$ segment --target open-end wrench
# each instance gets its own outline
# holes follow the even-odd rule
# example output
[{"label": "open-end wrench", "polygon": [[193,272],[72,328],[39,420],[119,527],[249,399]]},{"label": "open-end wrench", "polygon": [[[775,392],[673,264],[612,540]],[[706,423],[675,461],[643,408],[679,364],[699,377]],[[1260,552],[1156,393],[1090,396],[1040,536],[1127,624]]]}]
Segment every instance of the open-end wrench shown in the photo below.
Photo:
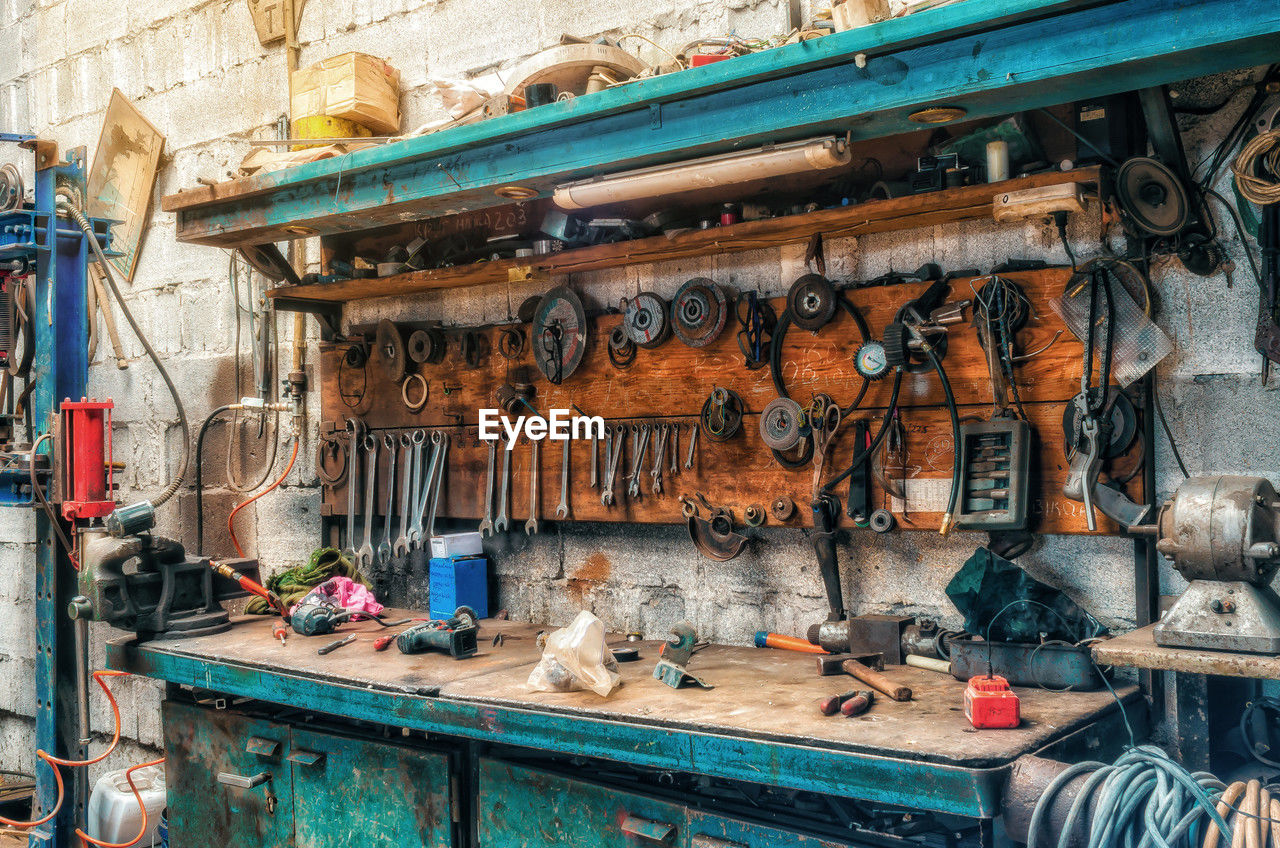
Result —
[{"label": "open-end wrench", "polygon": [[443,487],[447,466],[447,456],[450,445],[450,435],[436,432],[432,436],[434,442],[439,442],[440,458],[436,466],[430,501],[430,505],[426,530],[426,536],[428,540],[435,535],[436,516],[440,502],[440,494]]},{"label": "open-end wrench", "polygon": [[679,462],[678,458],[679,446],[679,434],[681,426],[679,422],[676,422],[671,425],[671,440],[670,467],[669,472],[670,476],[674,478],[679,472]]},{"label": "open-end wrench", "polygon": [[399,442],[402,455],[402,485],[399,502],[400,528],[392,547],[394,557],[402,558],[408,554],[408,531],[412,502],[413,487],[417,470],[412,461],[414,447],[410,434],[406,433],[400,436]]},{"label": "open-end wrench", "polygon": [[686,458],[684,464],[684,469],[692,469],[694,460],[700,426],[697,424],[692,425]]},{"label": "open-end wrench", "polygon": [[622,452],[626,429],[624,425],[617,425],[614,429],[606,433],[606,451],[604,472],[602,487],[601,503],[606,506],[612,506],[615,501],[614,491],[616,483],[618,467]]},{"label": "open-end wrench", "polygon": [[379,440],[374,435],[366,433],[362,441],[365,452],[365,476],[364,501],[362,517],[364,522],[364,532],[362,546],[355,552],[355,564],[361,571],[366,571],[372,566],[374,559],[374,549],[372,543],[372,526],[374,519],[374,495],[377,472]]},{"label": "open-end wrench", "polygon": [[652,482],[651,489],[654,494],[662,494],[662,476],[664,464],[666,460],[666,450],[670,432],[670,425],[664,424],[660,426],[655,425],[658,435],[653,453],[654,459],[650,474]]},{"label": "open-end wrench", "polygon": [[423,535],[424,521],[430,489],[430,484],[440,457],[440,448],[439,443],[435,442],[432,447],[426,468],[420,472],[418,491],[414,499],[414,518],[409,535],[409,542],[411,549],[420,549],[424,547]]},{"label": "open-end wrench", "polygon": [[357,548],[355,540],[355,516],[357,504],[357,492],[361,481],[359,460],[365,433],[365,425],[359,419],[352,417],[346,420],[345,426],[349,441],[348,453],[349,459],[349,472],[347,476],[347,501],[346,550],[355,560],[357,553]]},{"label": "open-end wrench", "polygon": [[590,476],[590,487],[597,488],[599,484],[598,465],[598,451],[599,441],[598,432],[593,426],[590,443],[591,447]]},{"label": "open-end wrench", "polygon": [[644,469],[644,463],[652,432],[651,425],[647,422],[640,426],[638,436],[632,437],[638,440],[633,460],[632,469],[628,490],[628,494],[631,499],[639,499],[641,496],[640,475]]},{"label": "open-end wrench", "polygon": [[392,542],[392,526],[394,511],[397,477],[398,438],[390,434],[385,434],[382,439],[382,443],[387,452],[389,465],[385,504],[384,527],[383,537],[377,548],[377,561],[384,566],[390,562],[393,553]]},{"label": "open-end wrench", "polygon": [[485,506],[484,518],[480,524],[478,530],[482,538],[494,535],[493,508],[494,483],[496,448],[496,440],[487,440],[488,457],[487,462]]},{"label": "open-end wrench", "polygon": [[571,440],[566,438],[562,443],[561,494],[555,514],[556,519],[566,519],[569,514],[568,496],[569,486],[569,460]]},{"label": "open-end wrench", "polygon": [[538,515],[540,511],[539,464],[539,440],[530,439],[531,450],[530,499],[529,516],[523,528],[527,535],[536,534],[539,530]]},{"label": "open-end wrench", "polygon": [[499,489],[498,500],[499,506],[497,518],[494,523],[494,532],[506,533],[509,527],[508,510],[508,491],[510,487],[510,461],[512,450],[504,448],[503,452],[502,469],[499,481]]}]

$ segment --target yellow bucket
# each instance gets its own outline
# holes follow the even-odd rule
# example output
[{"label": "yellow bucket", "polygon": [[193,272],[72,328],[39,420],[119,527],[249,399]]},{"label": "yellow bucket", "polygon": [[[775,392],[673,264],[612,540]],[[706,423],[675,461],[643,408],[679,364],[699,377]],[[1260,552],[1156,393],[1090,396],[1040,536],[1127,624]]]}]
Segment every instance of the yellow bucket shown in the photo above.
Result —
[{"label": "yellow bucket", "polygon": [[[291,132],[294,138],[303,139],[355,138],[372,136],[371,130],[353,121],[347,119],[327,116],[309,116],[293,120]],[[294,144],[291,149],[297,151],[325,145],[324,141],[313,144]]]}]

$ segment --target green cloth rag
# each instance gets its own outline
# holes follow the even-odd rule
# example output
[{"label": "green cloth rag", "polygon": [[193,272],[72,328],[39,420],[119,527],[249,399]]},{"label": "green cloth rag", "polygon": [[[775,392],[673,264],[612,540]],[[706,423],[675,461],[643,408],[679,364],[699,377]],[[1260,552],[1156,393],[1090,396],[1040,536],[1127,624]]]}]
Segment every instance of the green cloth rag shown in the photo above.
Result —
[{"label": "green cloth rag", "polygon": [[[366,577],[359,572],[352,561],[335,548],[322,548],[313,552],[307,564],[286,570],[269,578],[266,583],[266,588],[275,593],[288,608],[300,601],[310,590],[333,577],[346,577],[367,587],[372,588]],[[265,599],[254,597],[246,607],[246,612],[252,614],[271,614],[273,611]]]}]

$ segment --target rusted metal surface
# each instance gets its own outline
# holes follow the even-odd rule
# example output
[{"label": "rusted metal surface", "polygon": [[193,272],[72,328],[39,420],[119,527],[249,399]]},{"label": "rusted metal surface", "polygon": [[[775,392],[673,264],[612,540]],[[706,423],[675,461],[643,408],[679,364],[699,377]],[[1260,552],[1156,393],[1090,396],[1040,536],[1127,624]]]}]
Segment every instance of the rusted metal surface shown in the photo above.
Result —
[{"label": "rusted metal surface", "polygon": [[[1025,756],[1014,763],[1003,795],[1002,810],[1005,830],[1013,841],[1024,844],[1028,841],[1031,819],[1037,803],[1053,780],[1068,768],[1068,764],[1035,756]],[[1052,842],[1056,845],[1071,807],[1089,775],[1081,774],[1069,781],[1055,796],[1041,830],[1041,839],[1052,836]],[[1086,844],[1089,814],[1081,817],[1068,842],[1068,848],[1074,848]]]},{"label": "rusted metal surface", "polygon": [[[832,684],[814,673],[812,656],[783,651],[711,646],[697,653],[699,668],[717,688],[673,691],[651,677],[659,642],[638,642],[642,660],[622,665],[624,685],[607,700],[590,693],[538,693],[525,690],[529,672],[539,656],[533,625],[485,620],[481,630],[506,633],[503,647],[493,647],[487,637],[478,656],[459,662],[442,655],[376,654],[357,645],[321,658],[300,637],[283,646],[271,637],[270,618],[237,622],[231,633],[206,640],[141,644],[125,638],[108,645],[109,666],[182,684],[359,721],[369,721],[433,733],[856,798],[980,818],[997,816],[1006,768],[1017,757],[1076,734],[1091,735],[1094,746],[1116,733],[1118,714],[1109,694],[1022,691],[1024,726],[1014,730],[980,734],[969,727],[961,709],[962,684],[944,675],[899,666],[891,669],[920,696],[912,702],[879,701],[868,714],[852,719],[819,716],[813,706]],[[1135,687],[1122,687],[1119,694],[1132,705],[1137,700]]]},{"label": "rusted metal surface", "polygon": [[1093,656],[1097,664],[1213,675],[1218,675],[1264,679],[1280,679],[1280,657],[1220,651],[1164,647],[1156,645],[1153,637],[1154,625],[1150,625],[1096,644],[1093,649]]}]

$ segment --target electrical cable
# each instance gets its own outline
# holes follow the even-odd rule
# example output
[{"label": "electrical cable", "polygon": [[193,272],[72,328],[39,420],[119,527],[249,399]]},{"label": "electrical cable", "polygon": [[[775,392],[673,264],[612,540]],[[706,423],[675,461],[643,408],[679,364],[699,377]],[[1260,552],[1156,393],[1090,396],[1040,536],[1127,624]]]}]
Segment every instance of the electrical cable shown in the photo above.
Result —
[{"label": "electrical cable", "polygon": [[[232,294],[234,323],[233,348],[233,375],[236,398],[243,398],[240,358],[241,314],[249,314],[251,327],[256,323],[254,319],[257,314],[252,307],[253,287],[253,268],[248,268],[250,306],[241,304],[238,269],[240,257],[238,252],[232,251],[229,259],[228,278]],[[238,494],[250,492],[265,484],[276,461],[279,442],[279,412],[274,415],[270,457],[265,461],[260,477],[251,484],[242,483],[233,467],[232,455],[240,423],[239,411],[235,411],[229,427],[224,469],[227,487]],[[273,346],[273,372],[279,373],[278,348]],[[275,314],[272,310],[272,330],[274,331]],[[275,400],[279,400],[277,391],[272,393]]]},{"label": "electrical cable", "polygon": [[[1267,205],[1280,202],[1280,129],[1274,129],[1259,134],[1243,146],[1231,166],[1237,189],[1244,198],[1260,206]],[[1259,175],[1259,163],[1266,176]]]},{"label": "electrical cable", "polygon": [[1156,413],[1177,465],[1185,479],[1189,479],[1190,475],[1180,453],[1166,418],[1158,391],[1153,389],[1153,396]]},{"label": "electrical cable", "polygon": [[881,421],[881,425],[875,436],[863,451],[857,454],[846,469],[823,485],[821,490],[823,494],[831,494],[835,486],[850,476],[873,456],[888,433],[890,424],[896,409],[905,368],[899,367],[895,371],[894,381],[887,407]]},{"label": "electrical cable", "polygon": [[150,359],[156,367],[172,398],[183,434],[183,450],[178,471],[158,496],[147,500],[154,507],[159,507],[173,497],[180,487],[187,471],[191,451],[189,422],[177,389],[166,368],[129,309],[116,281],[115,276],[89,221],[78,209],[65,199],[60,199],[57,205],[59,210],[66,212],[84,232],[87,241],[102,269],[103,274],[122,313]]},{"label": "electrical cable", "polygon": [[159,759],[134,765],[125,771],[125,778],[130,789],[133,793],[140,810],[141,818],[141,825],[138,835],[128,842],[112,843],[100,840],[90,836],[78,827],[74,832],[81,840],[82,846],[90,844],[103,848],[130,848],[140,842],[147,833],[149,826],[148,811],[134,782],[132,776],[133,772],[142,768],[160,765],[166,761],[163,757]]},{"label": "electrical cable", "polygon": [[38,449],[45,440],[53,437],[53,433],[45,433],[36,439],[29,452],[28,467],[30,484],[34,495],[40,504],[64,549],[75,570],[80,571],[80,565],[75,555],[73,546],[63,528],[61,519],[53,509],[37,479],[35,471],[36,466],[35,462]]},{"label": "electrical cable", "polygon": [[99,670],[92,673],[94,680],[105,693],[113,712],[114,729],[112,740],[107,749],[99,756],[86,760],[69,760],[56,757],[39,748],[36,752],[36,757],[46,762],[52,770],[57,789],[57,798],[51,810],[40,819],[27,822],[19,822],[0,816],[0,825],[23,829],[38,827],[53,819],[58,813],[65,799],[65,786],[59,766],[77,767],[93,765],[108,757],[118,746],[121,734],[121,722],[119,708],[113,694],[103,681],[102,677],[127,676],[127,672],[111,670]]},{"label": "electrical cable", "polygon": [[1280,769],[1280,762],[1267,757],[1260,753],[1251,736],[1248,727],[1249,720],[1256,711],[1264,708],[1280,714],[1280,698],[1265,696],[1252,701],[1242,714],[1238,724],[1239,731],[1246,748],[1254,759],[1267,767]]},{"label": "electrical cable", "polygon": [[267,488],[236,506],[228,515],[227,526],[231,540],[238,555],[242,557],[245,555],[236,536],[233,524],[234,518],[239,511],[279,487],[289,475],[298,456],[300,437],[295,434],[293,438],[293,447],[290,459],[283,473]]},{"label": "electrical cable", "polygon": [[196,508],[196,555],[203,555],[203,537],[204,533],[203,514],[203,488],[202,461],[204,440],[208,429],[217,416],[232,409],[233,405],[229,404],[218,407],[206,417],[199,430],[196,442],[194,470],[194,484]]}]

